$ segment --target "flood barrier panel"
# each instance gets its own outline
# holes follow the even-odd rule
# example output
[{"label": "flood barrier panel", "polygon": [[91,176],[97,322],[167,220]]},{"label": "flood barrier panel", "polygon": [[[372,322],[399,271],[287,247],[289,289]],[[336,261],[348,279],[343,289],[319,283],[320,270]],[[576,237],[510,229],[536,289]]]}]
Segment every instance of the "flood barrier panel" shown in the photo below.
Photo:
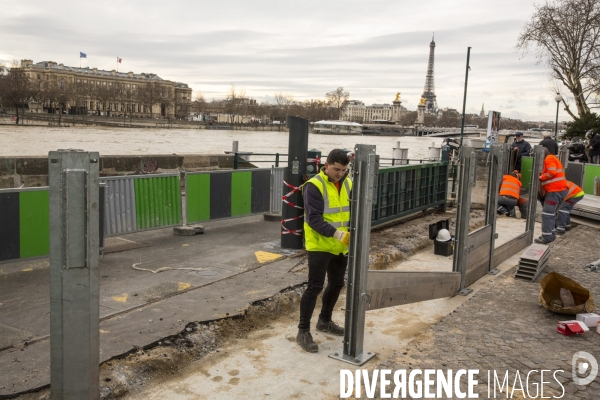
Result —
[{"label": "flood barrier panel", "polygon": [[447,195],[448,167],[448,162],[434,162],[429,163],[380,168],[378,174],[376,193],[377,197],[372,209],[372,226],[376,226],[419,211],[434,207],[441,207],[445,208]]},{"label": "flood barrier panel", "polygon": [[260,168],[256,169],[218,171],[186,173],[186,207],[187,223],[193,223],[226,218],[250,215],[260,213],[269,212],[272,204],[281,203],[281,194],[277,202],[273,201],[274,194],[270,188],[280,186],[280,181],[273,185],[272,172],[271,168]]},{"label": "flood barrier panel", "polygon": [[171,174],[122,176],[100,178],[100,182],[106,184],[104,200],[105,211],[104,222],[104,231],[106,236],[128,233],[156,228],[180,225],[182,221],[180,178],[178,173]]},{"label": "flood barrier panel", "polygon": [[46,256],[49,252],[49,197],[48,186],[38,188],[8,189],[0,190],[0,261]]}]

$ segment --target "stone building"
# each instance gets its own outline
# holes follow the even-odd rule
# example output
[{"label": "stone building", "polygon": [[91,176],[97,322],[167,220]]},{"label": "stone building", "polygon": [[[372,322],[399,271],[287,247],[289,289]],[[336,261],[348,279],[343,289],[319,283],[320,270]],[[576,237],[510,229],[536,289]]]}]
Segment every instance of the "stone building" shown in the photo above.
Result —
[{"label": "stone building", "polygon": [[389,104],[373,104],[369,106],[365,105],[362,101],[356,100],[348,100],[340,115],[340,120],[363,123],[378,122],[398,122],[403,111],[407,111],[405,107],[401,106],[399,101],[395,101],[395,105]]},{"label": "stone building", "polygon": [[[188,116],[193,90],[185,83],[166,80],[153,73],[141,73],[109,71],[86,67],[71,67],[51,61],[46,61],[35,63],[31,60],[22,60],[21,66],[30,78],[34,95],[43,105],[42,112],[62,112],[72,114],[91,114],[115,116],[154,117],[163,117],[167,118]],[[30,107],[30,111],[40,111],[40,107]]]}]

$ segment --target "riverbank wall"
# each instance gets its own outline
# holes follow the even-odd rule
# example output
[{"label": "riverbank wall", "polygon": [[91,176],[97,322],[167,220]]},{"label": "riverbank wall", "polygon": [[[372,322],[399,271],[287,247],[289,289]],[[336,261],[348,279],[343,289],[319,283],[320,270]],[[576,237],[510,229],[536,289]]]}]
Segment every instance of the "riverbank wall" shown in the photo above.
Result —
[{"label": "riverbank wall", "polygon": [[232,130],[257,131],[274,131],[287,132],[288,130],[285,124],[267,124],[245,123],[214,123],[212,124],[203,122],[179,120],[169,120],[161,118],[131,118],[133,119],[101,116],[64,115],[59,119],[59,115],[51,114],[25,114],[24,122],[22,118],[17,126],[15,122],[9,115],[0,115],[0,125],[10,125],[18,128],[22,126],[45,126],[70,128],[70,127],[93,126],[99,126],[115,128],[182,129]]},{"label": "riverbank wall", "polygon": [[[224,169],[233,169],[234,163],[234,156],[225,154],[221,155],[207,154],[174,154],[170,155],[143,155],[139,156],[125,155],[114,155],[100,156],[100,177],[113,176],[171,173],[180,172],[178,173],[205,171]],[[0,157],[0,189],[27,187],[48,186],[48,157]],[[253,168],[253,164],[240,162],[238,168]]]}]

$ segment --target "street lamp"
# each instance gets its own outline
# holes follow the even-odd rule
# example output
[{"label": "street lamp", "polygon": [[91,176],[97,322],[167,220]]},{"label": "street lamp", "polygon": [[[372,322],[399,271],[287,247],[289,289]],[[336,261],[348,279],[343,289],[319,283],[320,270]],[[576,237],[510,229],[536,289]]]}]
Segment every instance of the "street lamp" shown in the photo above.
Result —
[{"label": "street lamp", "polygon": [[558,119],[559,105],[562,100],[562,97],[558,92],[555,97],[555,101],[557,102],[557,107],[556,116],[555,129],[554,136],[555,142],[557,139],[557,133]]}]

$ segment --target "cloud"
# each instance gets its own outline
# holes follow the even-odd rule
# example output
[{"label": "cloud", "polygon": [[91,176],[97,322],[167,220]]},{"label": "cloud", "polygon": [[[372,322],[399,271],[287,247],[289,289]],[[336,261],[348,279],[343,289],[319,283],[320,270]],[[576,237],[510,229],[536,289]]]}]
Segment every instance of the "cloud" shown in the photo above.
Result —
[{"label": "cloud", "polygon": [[286,2],[267,0],[190,3],[186,1],[172,0],[167,7],[157,0],[147,0],[143,6],[108,0],[90,9],[87,4],[58,0],[50,7],[38,0],[11,5],[11,12],[0,15],[0,35],[4,38],[0,62],[31,58],[35,61],[51,60],[68,65],[79,65],[79,50],[88,53],[84,65],[110,70],[117,67],[115,57],[124,58],[119,70],[156,73],[164,79],[185,82],[208,98],[224,97],[231,83],[244,88],[249,96],[268,101],[278,92],[289,93],[299,100],[324,98],[326,92],[342,85],[354,98],[369,103],[391,103],[397,91],[402,92],[403,105],[414,110],[423,90],[429,54],[429,45],[435,30],[435,83],[439,106],[462,109],[467,49],[472,46],[466,108],[479,112],[482,102],[489,108],[512,113],[516,111],[533,119],[551,120],[551,106],[542,100],[549,96],[548,73],[530,56],[521,57],[514,48],[517,35],[534,8],[517,0],[506,0],[502,7],[474,0],[415,2],[410,3],[385,0],[360,1],[310,0]]}]

